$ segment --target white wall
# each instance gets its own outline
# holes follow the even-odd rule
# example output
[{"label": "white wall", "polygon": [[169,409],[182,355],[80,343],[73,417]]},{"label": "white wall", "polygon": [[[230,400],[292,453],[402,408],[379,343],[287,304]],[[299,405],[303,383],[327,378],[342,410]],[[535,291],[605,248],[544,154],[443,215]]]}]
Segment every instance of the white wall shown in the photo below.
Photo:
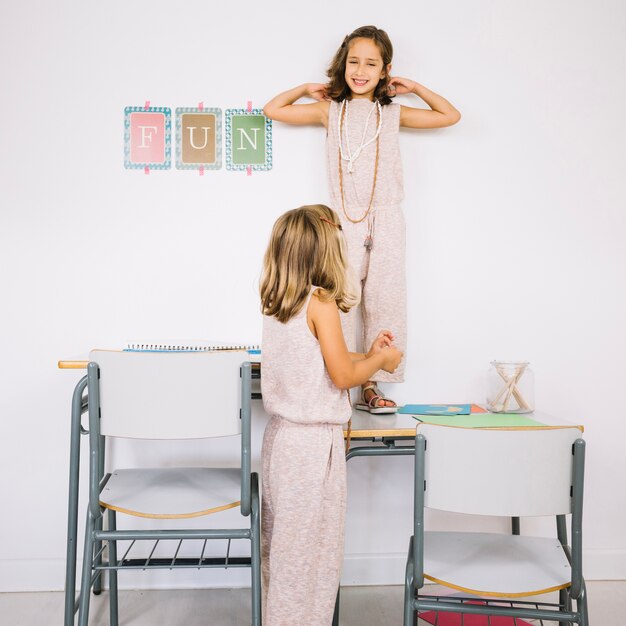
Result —
[{"label": "white wall", "polygon": [[[274,218],[288,208],[327,199],[322,130],[274,126],[274,170],[251,175],[229,172],[136,172],[123,169],[123,107],[128,105],[193,106],[240,107],[250,100],[258,107],[279,91],[304,81],[323,81],[325,68],[342,36],[361,24],[375,23],[389,31],[396,48],[394,72],[419,81],[450,98],[463,113],[462,123],[452,129],[402,133],[408,237],[410,343],[406,384],[393,392],[400,402],[482,401],[484,374],[492,358],[529,359],[535,372],[537,406],[562,418],[585,423],[588,448],[585,530],[586,575],[590,578],[626,578],[626,558],[623,445],[626,423],[622,412],[625,365],[624,303],[625,142],[626,8],[621,0],[474,1],[337,3],[321,0],[312,8],[275,0],[252,4],[146,1],[101,3],[28,1],[0,6],[0,57],[2,148],[0,153],[1,421],[0,590],[59,589],[63,586],[70,393],[80,374],[56,369],[57,359],[85,356],[90,347],[120,347],[133,338],[259,338],[261,328],[256,290],[262,253]],[[410,460],[354,459],[349,466],[350,495],[344,576],[345,582],[400,582],[410,527]],[[177,578],[173,584],[241,584],[222,572],[211,578]],[[256,411],[257,447],[265,418]],[[454,522],[439,514],[431,521],[445,528]]]}]

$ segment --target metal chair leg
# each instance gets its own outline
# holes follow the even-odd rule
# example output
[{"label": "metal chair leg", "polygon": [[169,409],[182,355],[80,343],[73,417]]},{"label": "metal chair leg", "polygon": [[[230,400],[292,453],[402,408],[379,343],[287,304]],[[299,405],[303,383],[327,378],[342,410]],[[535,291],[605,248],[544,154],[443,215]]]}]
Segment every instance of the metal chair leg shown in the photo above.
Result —
[{"label": "metal chair leg", "polygon": [[94,553],[94,544],[93,535],[96,525],[96,521],[92,516],[90,511],[88,510],[85,528],[85,538],[83,558],[82,574],[79,607],[79,626],[88,626],[91,585],[92,573],[92,568]]},{"label": "metal chair leg", "polygon": [[[94,595],[100,595],[102,591],[103,587],[104,572],[100,569],[100,575],[96,577],[93,583],[92,591]],[[98,566],[102,564],[102,541],[96,540],[94,542],[94,554],[97,555],[94,561],[94,566]],[[103,529],[103,517],[101,516],[95,521],[95,529],[99,531]]]},{"label": "metal chair leg", "polygon": [[339,622],[340,600],[340,588],[338,588],[333,616],[332,626],[339,626]]},{"label": "metal chair leg", "polygon": [[70,446],[69,481],[67,537],[66,562],[65,601],[64,626],[73,626],[74,622],[76,605],[76,595],[77,545],[78,533],[77,529],[79,489],[81,420],[83,400],[83,393],[87,383],[86,375],[79,382],[74,390],[72,400]]},{"label": "metal chair leg", "polygon": [[261,578],[260,529],[260,525],[259,521],[260,511],[258,489],[258,474],[252,474],[251,503],[251,528],[252,532],[251,541],[251,591],[252,613],[252,622],[253,626],[261,626],[262,622]]},{"label": "metal chair leg", "polygon": [[583,580],[581,593],[579,597],[576,601],[577,610],[580,614],[580,626],[589,626],[589,622],[587,600],[587,596],[586,585]]},{"label": "metal chair leg", "polygon": [[[118,572],[114,569],[109,569],[109,597],[110,626],[118,626]],[[117,541],[108,541],[108,557],[109,565],[115,565],[117,562]],[[116,530],[116,511],[108,509],[108,528],[113,531]]]},{"label": "metal chair leg", "polygon": [[[569,589],[560,589],[559,592],[559,603],[563,610],[567,611],[571,610],[571,599],[569,595]],[[559,626],[566,626],[572,622],[565,622],[559,621]]]},{"label": "metal chair leg", "polygon": [[414,575],[413,546],[414,538],[411,536],[408,554],[405,575],[404,604],[404,626],[416,626],[417,622],[416,611],[413,607],[413,599],[415,595],[414,582]]},{"label": "metal chair leg", "polygon": [[[99,436],[99,447],[100,451],[99,458],[99,481],[101,481],[104,475],[105,443],[105,436]],[[93,585],[93,593],[96,595],[100,595],[102,591],[104,582],[104,573],[103,573],[95,579]],[[102,564],[102,541],[96,540],[94,543],[94,550],[96,555],[95,564],[98,566]],[[103,526],[103,518],[101,515],[96,521],[96,530],[102,530]]]}]

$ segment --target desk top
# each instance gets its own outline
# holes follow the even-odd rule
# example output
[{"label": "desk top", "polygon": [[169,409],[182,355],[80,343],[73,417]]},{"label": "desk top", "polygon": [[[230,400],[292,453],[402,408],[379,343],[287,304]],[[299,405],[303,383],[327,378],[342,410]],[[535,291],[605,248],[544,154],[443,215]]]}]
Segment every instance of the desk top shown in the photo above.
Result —
[{"label": "desk top", "polygon": [[[352,413],[351,438],[368,438],[388,436],[401,436],[414,437],[416,427],[418,422],[412,415],[395,413],[389,414],[371,414],[367,412],[354,409]],[[343,428],[347,431],[347,423]]]},{"label": "desk top", "polygon": [[[390,414],[372,414],[354,409],[352,414],[351,437],[364,439],[385,437],[414,437],[418,422],[412,415],[396,413]],[[584,427],[578,424],[572,424],[539,411],[536,411],[528,416],[545,425],[541,427],[555,428],[577,426],[583,433]],[[59,360],[58,369],[86,369],[89,361],[85,360]],[[343,428],[347,432],[347,423]]]},{"label": "desk top", "polygon": [[[353,410],[352,417],[351,438],[389,437],[414,437],[419,420],[409,414],[386,414],[372,415],[365,411]],[[536,411],[527,416],[543,425],[538,428],[553,428],[576,427],[583,433],[585,428],[579,424],[571,423],[540,411]],[[532,429],[537,427],[529,426],[511,427],[516,430],[520,428]],[[506,427],[496,427],[495,429],[506,429]],[[343,430],[348,430],[345,424]]]},{"label": "desk top", "polygon": [[88,360],[59,360],[57,365],[59,369],[86,369],[89,362]]}]

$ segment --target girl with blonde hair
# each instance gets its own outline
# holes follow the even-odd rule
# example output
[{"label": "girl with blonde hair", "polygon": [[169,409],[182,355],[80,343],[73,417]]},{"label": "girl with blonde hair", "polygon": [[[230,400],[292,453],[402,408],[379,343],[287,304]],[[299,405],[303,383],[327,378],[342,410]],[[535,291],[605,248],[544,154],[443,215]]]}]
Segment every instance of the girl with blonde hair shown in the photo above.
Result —
[{"label": "girl with blonde hair", "polygon": [[263,317],[263,354],[262,391],[264,406],[270,418],[265,431],[262,452],[263,472],[262,527],[263,619],[265,626],[318,626],[331,623],[343,556],[346,491],[346,475],[342,425],[350,420],[351,410],[348,389],[366,381],[378,370],[394,372],[403,354],[392,345],[394,338],[391,332],[381,329],[367,354],[349,353],[344,338],[338,311],[348,311],[359,301],[349,282],[342,229],[335,212],[323,205],[311,205],[288,211],[275,222],[265,256],[260,288]]}]

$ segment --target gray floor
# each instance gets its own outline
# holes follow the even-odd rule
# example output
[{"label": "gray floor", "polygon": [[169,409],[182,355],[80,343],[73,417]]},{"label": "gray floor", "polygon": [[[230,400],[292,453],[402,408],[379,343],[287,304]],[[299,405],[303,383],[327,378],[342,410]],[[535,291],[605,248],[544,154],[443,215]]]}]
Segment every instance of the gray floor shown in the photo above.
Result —
[{"label": "gray floor", "polygon": [[[246,626],[250,624],[249,613],[249,590],[244,589],[212,590],[124,591],[120,593],[120,626]],[[342,587],[341,626],[397,626],[402,624],[402,586],[382,587]],[[34,626],[63,624],[63,594],[59,592],[46,593],[0,593],[0,622],[7,626]],[[626,581],[588,581],[591,626],[621,626],[626,623]],[[107,595],[103,594],[93,598],[90,626],[108,626]]]}]

